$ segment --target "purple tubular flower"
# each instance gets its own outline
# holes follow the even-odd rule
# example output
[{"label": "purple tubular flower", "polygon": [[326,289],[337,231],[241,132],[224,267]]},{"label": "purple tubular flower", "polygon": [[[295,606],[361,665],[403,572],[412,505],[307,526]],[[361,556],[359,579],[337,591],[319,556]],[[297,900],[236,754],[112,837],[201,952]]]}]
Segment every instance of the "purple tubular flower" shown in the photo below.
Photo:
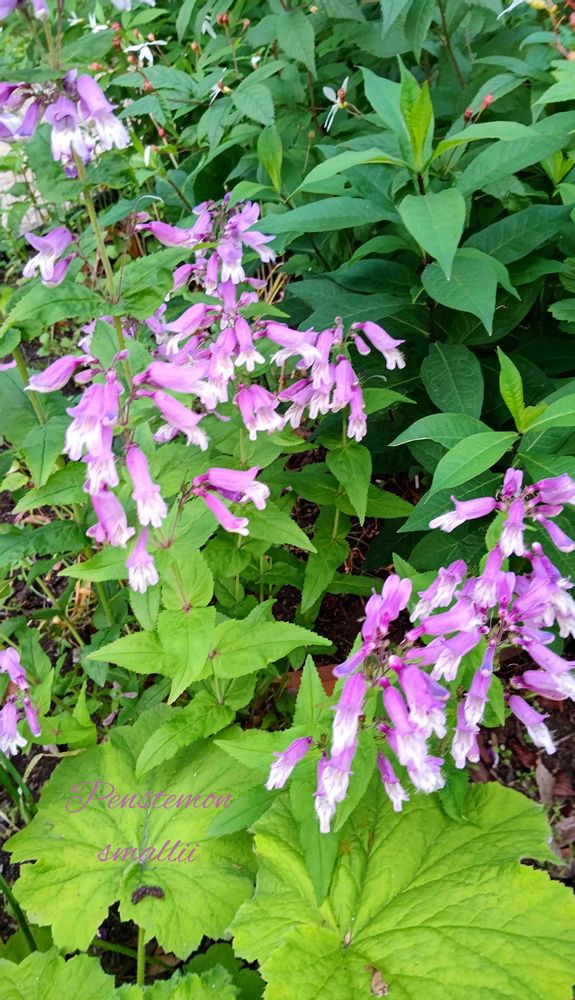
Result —
[{"label": "purple tubular flower", "polygon": [[[447,639],[440,637],[427,645],[426,651],[431,656],[431,646],[436,658],[428,661],[426,657],[422,662],[429,662],[434,664],[431,676],[434,680],[444,679],[449,682],[455,680],[462,658],[478,644],[481,638],[481,633],[478,628],[467,631],[461,631]],[[411,652],[415,655],[419,650],[415,649]]]},{"label": "purple tubular flower", "polygon": [[255,479],[260,467],[256,466],[244,471],[221,468],[211,468],[205,473],[195,478],[193,482],[194,486],[215,488],[224,498],[241,503],[251,501],[257,509],[263,510],[270,495],[269,487]]},{"label": "purple tubular flower", "polygon": [[421,626],[425,634],[436,636],[461,630],[471,630],[483,624],[483,616],[471,600],[461,597],[452,608],[447,611],[422,619]]},{"label": "purple tubular flower", "polygon": [[20,655],[18,651],[12,647],[8,647],[0,652],[0,673],[7,673],[11,682],[17,686],[22,691],[28,690],[28,683],[25,671],[20,660]]},{"label": "purple tubular flower", "polygon": [[384,755],[380,753],[377,758],[377,764],[386,793],[390,799],[395,812],[402,812],[403,803],[409,801],[409,797],[403,788],[393,769],[392,765]]},{"label": "purple tubular flower", "polygon": [[27,741],[18,731],[17,725],[19,720],[17,708],[13,698],[9,698],[0,712],[0,748],[8,757],[16,754],[19,748],[26,746]]},{"label": "purple tubular flower", "polygon": [[249,534],[248,526],[249,520],[243,517],[237,517],[231,513],[220,498],[203,490],[196,489],[196,495],[200,496],[205,503],[225,530],[245,536]]},{"label": "purple tubular flower", "polygon": [[[204,414],[196,413],[181,403],[162,391],[152,392],[152,399],[169,425],[177,432],[185,433],[188,444],[192,443],[199,446],[201,450],[208,450],[208,440],[205,434],[198,426]],[[158,441],[164,439],[160,430],[155,436]]]},{"label": "purple tubular flower", "polygon": [[151,480],[147,458],[139,448],[133,444],[128,447],[126,458],[126,465],[134,487],[132,497],[135,501],[137,506],[137,514],[140,524],[144,526],[151,525],[156,528],[160,527],[167,514],[167,507],[160,493],[160,487]]},{"label": "purple tubular flower", "polygon": [[99,493],[92,495],[92,504],[98,519],[95,525],[88,529],[87,535],[99,543],[109,542],[113,547],[125,547],[128,540],[135,533],[135,529],[128,526],[125,512],[120,502],[115,495],[107,490],[103,490]]},{"label": "purple tubular flower", "polygon": [[374,347],[385,357],[387,370],[392,370],[396,368],[401,369],[405,368],[405,361],[403,355],[397,348],[406,341],[392,338],[384,329],[374,322],[367,321],[365,322],[352,324],[352,329],[358,329],[362,331]]},{"label": "purple tubular flower", "polygon": [[193,227],[188,229],[170,225],[162,222],[153,222],[144,224],[142,228],[149,229],[156,238],[160,242],[165,246],[171,247],[184,246],[191,248],[195,247],[199,241],[194,232]]},{"label": "purple tubular flower", "polygon": [[409,707],[409,720],[428,738],[433,732],[440,738],[444,737],[446,732],[445,711],[445,704],[449,697],[449,692],[442,687],[416,666],[407,666],[399,670],[399,680]]},{"label": "purple tubular flower", "polygon": [[9,16],[16,8],[19,0],[0,0],[0,20],[2,20]]},{"label": "purple tubular flower", "polygon": [[463,770],[468,760],[472,762],[478,762],[480,758],[477,736],[479,728],[476,724],[469,722],[466,716],[464,703],[459,703],[457,713],[457,726],[454,735],[451,747],[451,754],[457,768]]},{"label": "purple tubular flower", "polygon": [[353,653],[341,664],[335,667],[332,672],[335,677],[339,677],[346,676],[353,673],[364,661],[368,653],[368,651],[365,646],[361,646],[357,652]]},{"label": "purple tubular flower", "polygon": [[462,560],[456,560],[446,568],[440,568],[437,577],[427,589],[419,593],[420,599],[411,616],[413,620],[427,615],[433,610],[449,605],[457,587],[461,582],[467,570],[466,563]]},{"label": "purple tubular flower", "polygon": [[276,760],[272,763],[269,776],[265,786],[269,790],[283,788],[295,767],[307,753],[313,742],[312,737],[303,737],[295,740],[283,751],[274,753]]},{"label": "purple tubular flower", "polygon": [[521,556],[525,554],[525,549],[523,537],[525,528],[524,522],[525,510],[524,500],[520,497],[512,501],[509,508],[508,515],[503,527],[499,543],[501,551],[505,557],[515,554]]},{"label": "purple tubular flower", "polygon": [[31,376],[25,390],[31,390],[38,393],[46,393],[55,391],[65,386],[75,372],[77,368],[86,364],[91,360],[89,355],[66,355],[51,364],[42,372]]},{"label": "purple tubular flower", "polygon": [[554,505],[575,504],[575,481],[567,474],[565,473],[557,477],[553,477],[545,478],[535,483],[533,488],[538,491],[538,499],[541,503]]},{"label": "purple tubular flower", "polygon": [[530,691],[547,699],[561,701],[569,698],[575,701],[575,680],[571,674],[552,674],[544,670],[528,670],[520,677],[514,677],[511,682],[518,688]]},{"label": "purple tubular flower", "polygon": [[562,552],[569,553],[575,550],[575,542],[557,525],[551,521],[543,517],[539,516],[537,519],[547,532],[554,545]]},{"label": "purple tubular flower", "polygon": [[146,383],[158,388],[184,393],[195,393],[201,376],[195,367],[159,361],[154,361],[149,364],[145,370],[135,377],[134,381],[136,385]]},{"label": "purple tubular flower", "polygon": [[513,713],[526,727],[529,735],[535,745],[542,748],[550,755],[556,752],[556,747],[548,727],[544,724],[549,714],[541,714],[534,709],[521,697],[517,695],[513,695],[508,700],[509,707]]},{"label": "purple tubular flower", "polygon": [[114,426],[118,419],[118,401],[123,389],[114,371],[107,373],[105,384],[94,383],[84,391],[78,404],[65,410],[74,419],[67,429],[64,451],[74,461],[80,459],[84,446],[91,455],[100,455],[105,449],[103,431],[106,426]]},{"label": "purple tubular flower", "polygon": [[517,496],[521,490],[523,479],[523,473],[517,469],[509,468],[505,473],[501,496],[507,499]]},{"label": "purple tubular flower", "polygon": [[257,440],[257,431],[266,431],[270,433],[275,430],[282,429],[282,418],[275,411],[280,401],[275,395],[262,387],[254,384],[248,387],[242,385],[235,396],[234,401],[240,411],[242,419],[252,441]]},{"label": "purple tubular flower", "polygon": [[464,700],[464,711],[466,722],[472,725],[477,724],[482,720],[488,698],[488,693],[492,677],[490,673],[485,673],[481,668],[474,673],[470,688]]},{"label": "purple tubular flower", "polygon": [[355,744],[365,696],[366,687],[365,678],[359,673],[345,679],[340,699],[334,709],[335,717],[332,732],[331,752],[333,757],[337,757],[342,751]]},{"label": "purple tubular flower", "polygon": [[136,592],[145,593],[149,586],[153,586],[158,582],[159,578],[152,555],[147,550],[148,529],[144,528],[138,538],[131,553],[126,560],[126,566],[128,570],[128,579],[130,587]]},{"label": "purple tubular flower", "polygon": [[41,728],[39,724],[37,712],[29,698],[25,696],[24,701],[24,706],[26,719],[33,737],[37,738],[41,733]]},{"label": "purple tubular flower", "polygon": [[24,277],[33,277],[36,271],[40,271],[42,283],[54,283],[56,263],[57,259],[64,253],[74,238],[71,233],[65,226],[54,228],[45,236],[38,236],[31,232],[24,233],[27,241],[38,253],[26,263],[22,273]]},{"label": "purple tubular flower", "polygon": [[129,135],[124,125],[113,113],[114,106],[107,99],[97,81],[84,74],[79,76],[76,82],[76,87],[80,100],[80,108],[83,118],[93,123],[96,132],[102,149],[109,150],[113,148],[122,149],[126,148],[130,143]]},{"label": "purple tubular flower", "polygon": [[497,502],[494,498],[488,497],[482,497],[474,500],[462,501],[458,501],[453,495],[451,499],[454,504],[455,510],[444,514],[429,521],[429,528],[439,528],[446,532],[450,532],[460,525],[467,521],[485,516],[493,511],[497,507]]},{"label": "purple tubular flower", "polygon": [[575,661],[569,661],[558,655],[545,645],[538,643],[528,643],[524,647],[531,657],[539,666],[553,674],[558,674],[565,673],[575,668]]},{"label": "purple tubular flower", "polygon": [[318,763],[317,778],[317,789],[314,795],[314,807],[319,820],[320,828],[320,832],[325,833],[330,833],[331,820],[336,810],[336,803],[328,796],[325,785],[325,775],[329,764],[327,756],[323,755]]},{"label": "purple tubular flower", "polygon": [[323,773],[323,785],[327,798],[335,805],[344,800],[347,794],[351,773],[351,767],[358,745],[354,742],[329,759]]},{"label": "purple tubular flower", "polygon": [[113,428],[109,426],[103,426],[101,430],[101,443],[102,447],[99,452],[89,452],[85,455],[83,460],[86,464],[87,470],[87,478],[83,488],[85,492],[91,494],[99,493],[107,487],[114,487],[118,485],[119,481],[114,455],[112,450],[113,436]]},{"label": "purple tubular flower", "polygon": [[88,142],[79,125],[77,108],[73,101],[62,95],[51,105],[47,108],[44,118],[52,126],[51,137],[51,147],[53,159],[61,162],[69,176],[75,176],[77,172],[74,157],[74,153],[86,164],[92,156],[93,145]]}]

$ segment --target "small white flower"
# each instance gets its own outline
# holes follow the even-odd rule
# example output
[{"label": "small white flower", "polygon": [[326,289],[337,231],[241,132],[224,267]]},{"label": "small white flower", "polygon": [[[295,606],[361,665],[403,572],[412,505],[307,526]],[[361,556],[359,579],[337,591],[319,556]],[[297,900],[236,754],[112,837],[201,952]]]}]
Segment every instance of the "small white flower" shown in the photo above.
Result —
[{"label": "small white flower", "polygon": [[324,127],[326,132],[330,129],[336,114],[338,110],[346,107],[346,96],[349,77],[346,77],[341,86],[336,92],[332,87],[323,87],[323,93],[332,104],[327,116]]},{"label": "small white flower", "polygon": [[138,67],[142,67],[146,65],[150,66],[154,65],[154,55],[151,48],[152,45],[159,46],[163,46],[167,44],[167,41],[155,40],[152,42],[146,42],[126,47],[123,51],[126,52],[138,52]]},{"label": "small white flower", "polygon": [[250,59],[251,67],[255,70],[261,60],[261,55],[253,55]]},{"label": "small white flower", "polygon": [[90,14],[88,17],[88,24],[91,32],[96,33],[107,30],[108,25],[97,22],[95,14]]},{"label": "small white flower", "polygon": [[[211,87],[209,92],[211,96],[209,104],[211,104],[215,101],[218,96],[226,90],[225,86],[223,82],[223,76],[221,77],[215,85]],[[223,70],[223,75],[228,71],[225,67]]]},{"label": "small white flower", "polygon": [[210,14],[206,14],[203,20],[200,30],[201,34],[207,33],[213,38],[217,37],[216,33],[213,28],[212,15]]}]

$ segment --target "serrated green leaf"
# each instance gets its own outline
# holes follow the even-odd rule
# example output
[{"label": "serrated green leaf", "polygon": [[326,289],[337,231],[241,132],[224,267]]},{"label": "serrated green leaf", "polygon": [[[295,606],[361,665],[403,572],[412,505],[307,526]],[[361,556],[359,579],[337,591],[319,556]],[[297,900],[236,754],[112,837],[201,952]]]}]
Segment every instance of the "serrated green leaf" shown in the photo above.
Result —
[{"label": "serrated green leaf", "polygon": [[26,437],[22,446],[31,477],[36,487],[43,487],[52,472],[64,446],[65,433],[70,421],[67,416],[54,417],[32,429]]},{"label": "serrated green leaf", "polygon": [[254,83],[242,88],[237,88],[232,95],[233,102],[237,109],[245,116],[266,126],[272,125],[275,117],[274,106],[269,88],[263,84]]},{"label": "serrated green leaf", "polygon": [[170,665],[169,672],[173,679],[168,702],[172,703],[192,682],[204,675],[206,660],[212,647],[216,611],[215,607],[197,607],[187,610],[165,610],[160,613],[158,620],[158,635],[167,660]]},{"label": "serrated green leaf", "polygon": [[249,961],[259,960],[270,1000],[340,1000],[344,997],[366,1000],[374,996],[374,982],[396,1000],[410,1000],[424,993],[426,1000],[461,1000],[462,995],[514,1000],[520,995],[546,1000],[568,999],[573,975],[572,952],[575,941],[575,905],[569,893],[543,873],[517,865],[521,857],[547,857],[548,826],[540,809],[521,795],[496,785],[471,787],[465,805],[466,820],[458,823],[449,818],[433,796],[419,796],[400,815],[394,814],[378,778],[342,831],[341,845],[326,902],[319,908],[298,840],[298,825],[284,797],[255,825],[259,871],[255,895],[241,908],[232,926],[236,950]]},{"label": "serrated green leaf", "polygon": [[[119,899],[121,920],[134,920],[146,928],[146,941],[155,936],[164,949],[185,957],[198,945],[204,934],[218,939],[252,887],[249,838],[241,834],[219,839],[207,838],[207,829],[217,809],[225,808],[226,796],[231,811],[235,796],[257,783],[258,779],[210,742],[196,745],[192,754],[186,749],[138,782],[135,774],[136,760],[149,737],[171,713],[165,706],[142,715],[134,726],[113,729],[107,742],[61,762],[43,790],[40,808],[33,821],[7,843],[15,859],[37,862],[23,866],[14,890],[18,900],[31,917],[37,913],[42,923],[51,926],[55,944],[68,950],[87,948],[113,903]],[[159,885],[165,898],[148,897],[134,904],[131,895],[141,885]],[[181,849],[199,844],[194,863],[173,860]],[[181,846],[169,861],[157,855],[167,840],[172,848],[179,839]],[[150,847],[155,851],[140,863],[131,860],[132,849],[138,855]],[[86,804],[90,788],[96,797]],[[111,860],[115,850],[121,851],[117,860]]]},{"label": "serrated green leaf", "polygon": [[0,960],[0,990],[3,1000],[77,1000],[79,982],[81,986],[83,1000],[116,1000],[117,994],[114,978],[105,974],[98,959],[84,955],[77,955],[67,960],[58,954],[56,947],[46,951],[36,951],[28,955],[18,964],[4,959]]},{"label": "serrated green leaf", "polygon": [[315,37],[311,15],[302,9],[296,9],[289,11],[282,12],[276,16],[277,30],[277,41],[284,52],[293,59],[304,64],[311,73],[315,76]]},{"label": "serrated green leaf", "polygon": [[243,676],[263,668],[267,663],[275,661],[301,646],[325,646],[330,644],[328,639],[302,627],[289,622],[254,622],[248,619],[229,621],[217,625],[214,636],[214,647],[211,665],[217,676],[232,678]]},{"label": "serrated green leaf", "polygon": [[14,513],[22,513],[41,506],[55,506],[80,503],[86,498],[83,489],[86,473],[84,464],[79,462],[70,463],[53,473],[43,486],[31,490],[24,495],[14,509]]},{"label": "serrated green leaf", "polygon": [[191,746],[196,740],[205,738],[217,732],[233,721],[235,711],[226,705],[219,704],[211,693],[206,691],[199,691],[189,705],[180,710],[174,710],[144,744],[137,759],[136,774],[139,778],[164,762],[173,758],[180,749]]}]

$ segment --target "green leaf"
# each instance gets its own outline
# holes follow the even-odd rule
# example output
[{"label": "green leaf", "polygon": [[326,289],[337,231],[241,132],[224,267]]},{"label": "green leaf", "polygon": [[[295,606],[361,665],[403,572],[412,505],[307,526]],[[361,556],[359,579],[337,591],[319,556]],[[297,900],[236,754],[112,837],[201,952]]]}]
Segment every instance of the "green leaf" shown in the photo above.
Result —
[{"label": "green leaf", "polygon": [[[199,945],[203,935],[219,939],[241,903],[252,892],[250,838],[241,834],[219,839],[207,837],[207,828],[218,810],[228,807],[231,812],[234,798],[260,780],[210,742],[195,745],[192,753],[187,748],[139,781],[134,773],[141,748],[171,713],[164,705],[141,716],[133,727],[114,728],[106,742],[60,763],[43,789],[39,811],[30,824],[7,843],[15,859],[37,863],[23,865],[14,893],[31,919],[35,913],[43,924],[50,925],[56,945],[65,950],[87,949],[112,904],[119,900],[121,920],[133,920],[145,928],[146,941],[155,936],[162,947],[184,958]],[[133,904],[132,893],[143,884],[160,886],[164,898],[147,897]],[[198,844],[194,862],[177,862],[178,850]],[[167,853],[180,840],[180,846],[170,860],[157,854],[168,840]],[[135,859],[146,850],[140,863]]]},{"label": "green leaf", "polygon": [[126,563],[127,553],[124,549],[106,545],[91,558],[85,561],[66,567],[60,571],[59,575],[77,579],[98,582],[125,579],[127,575]]},{"label": "green leaf", "polygon": [[326,457],[326,463],[329,469],[345,490],[361,524],[364,524],[368,498],[368,491],[372,469],[371,454],[367,448],[359,444],[350,443],[328,453]]},{"label": "green leaf", "polygon": [[272,125],[275,117],[273,101],[269,88],[265,85],[260,83],[250,83],[250,86],[241,86],[234,90],[232,97],[233,103],[240,112],[247,117],[265,126]]},{"label": "green leaf", "polygon": [[332,714],[329,704],[329,700],[311,656],[308,656],[305,661],[297,697],[293,721],[293,725],[309,731],[310,736],[318,727],[325,726],[331,720]]},{"label": "green leaf", "polygon": [[65,319],[75,319],[79,321],[86,321],[113,312],[114,308],[101,296],[85,286],[67,281],[56,287],[49,287],[39,283],[33,286],[16,304],[0,327],[0,338],[12,327],[25,327],[29,324],[48,327]]},{"label": "green leaf", "polygon": [[248,619],[220,623],[216,628],[214,638],[214,654],[211,659],[211,664],[218,677],[238,677],[262,669],[267,663],[280,659],[295,649],[308,646],[316,647],[331,645],[329,640],[300,626],[287,622],[254,622]]},{"label": "green leaf", "polygon": [[255,509],[249,511],[249,534],[251,538],[271,542],[275,545],[292,545],[310,552],[316,552],[315,547],[307,535],[296,523],[291,516],[272,503],[268,501],[265,510],[259,511]]},{"label": "green leaf", "polygon": [[436,148],[433,154],[433,160],[446,152],[463,145],[473,142],[488,139],[498,139],[509,143],[529,139],[531,133],[529,127],[520,123],[512,121],[497,121],[499,122],[470,124],[461,132],[453,135],[441,141]]},{"label": "green leaf", "polygon": [[540,433],[554,427],[570,427],[575,426],[575,394],[571,394],[562,397],[549,404],[546,408],[535,420],[529,427],[529,432],[536,431]]},{"label": "green leaf", "polygon": [[122,274],[118,276],[116,292],[121,290],[123,310],[139,319],[145,319],[161,305],[173,285],[173,268],[188,255],[186,248],[167,248],[134,260],[126,265]]},{"label": "green leaf", "polygon": [[152,630],[156,627],[160,604],[160,585],[149,586],[143,594],[135,591],[130,588],[130,605],[139,625],[145,630]]},{"label": "green leaf", "polygon": [[26,437],[22,446],[32,479],[36,487],[44,486],[53,470],[57,459],[61,455],[64,444],[65,432],[71,420],[67,417],[53,417],[44,423],[32,429]]},{"label": "green leaf", "polygon": [[280,47],[288,56],[297,61],[303,63],[310,72],[315,76],[315,38],[311,15],[300,9],[282,12],[276,16],[277,28],[277,40]]},{"label": "green leaf", "polygon": [[[47,951],[38,951],[30,953],[18,964],[2,959],[0,963],[0,990],[3,1000],[63,1000],[77,1000],[80,982],[83,1000],[116,1000],[117,994],[114,978],[105,974],[98,959],[84,955],[77,955],[67,960],[58,954],[58,949],[54,947]],[[141,1000],[137,996],[133,1000]]]},{"label": "green leaf", "polygon": [[210,826],[208,834],[214,836],[220,836],[247,829],[265,812],[272,806],[277,793],[271,792],[262,784],[240,795],[235,801],[233,815],[231,811],[221,812],[215,816]]},{"label": "green leaf", "polygon": [[431,150],[434,122],[433,108],[427,81],[420,87],[415,78],[404,66],[400,58],[401,87],[400,94],[400,109],[411,140],[413,169],[419,174],[423,172],[425,162]]},{"label": "green leaf", "polygon": [[510,448],[517,438],[517,434],[509,432],[496,432],[490,431],[472,435],[454,446],[440,460],[436,468],[430,492],[435,493],[442,489],[452,488],[468,481],[493,466]]},{"label": "green leaf", "polygon": [[179,541],[168,549],[157,553],[156,560],[161,582],[163,603],[165,608],[187,610],[194,607],[202,607],[208,605],[213,595],[213,576],[202,555],[183,541]]},{"label": "green leaf", "polygon": [[402,221],[412,236],[425,251],[437,260],[449,282],[451,275],[453,260],[463,232],[465,221],[465,199],[455,187],[438,192],[429,192],[422,196],[407,195],[399,205],[399,211]]},{"label": "green leaf", "polygon": [[524,410],[523,385],[520,373],[512,361],[498,346],[497,353],[500,364],[499,386],[501,395],[515,422],[517,428],[520,432],[523,426],[522,421]]},{"label": "green leaf", "polygon": [[526,257],[536,249],[551,240],[564,229],[568,222],[570,207],[566,206],[540,205],[532,205],[521,211],[510,214],[473,234],[466,242],[466,247],[473,247],[494,256],[505,265]]},{"label": "green leaf", "polygon": [[171,661],[165,652],[158,635],[155,631],[142,631],[129,634],[99,648],[87,656],[88,660],[113,663],[139,673],[161,673],[171,677]]},{"label": "green leaf", "polygon": [[461,412],[473,417],[480,417],[483,401],[483,378],[478,360],[470,350],[462,345],[435,343],[431,345],[428,357],[424,360],[421,369],[421,377],[425,388],[432,401],[446,413]]},{"label": "green leaf", "polygon": [[179,43],[181,42],[185,35],[192,15],[196,0],[183,0],[182,6],[179,9],[176,21],[176,31]]},{"label": "green leaf", "polygon": [[438,264],[429,264],[422,273],[422,283],[428,295],[440,304],[452,309],[470,313],[479,318],[489,333],[492,333],[498,283],[502,280],[494,259],[479,251],[472,248],[464,248],[456,251],[449,282]]},{"label": "green leaf", "polygon": [[152,734],[143,746],[137,759],[136,774],[138,779],[155,767],[173,758],[180,749],[188,747],[197,740],[206,738],[226,727],[234,718],[234,710],[226,705],[219,704],[211,692],[199,691],[188,706],[180,710],[175,709],[167,719]]},{"label": "green leaf", "polygon": [[556,302],[549,306],[549,311],[558,322],[575,323],[575,298],[570,298]]},{"label": "green leaf", "polygon": [[[448,449],[470,435],[489,430],[486,424],[475,417],[462,413],[438,413],[424,417],[416,421],[390,443],[390,448],[423,440],[430,440],[440,444]],[[444,347],[450,345],[440,345]]]},{"label": "green leaf", "polygon": [[304,582],[301,599],[301,611],[304,612],[311,608],[327,589],[337,569],[347,558],[349,551],[349,543],[342,537],[332,538],[329,532],[317,532],[314,540],[317,552],[309,557],[306,564],[304,576]]},{"label": "green leaf", "polygon": [[213,642],[216,608],[212,607],[196,607],[187,611],[177,610],[165,610],[160,613],[158,621],[158,635],[165,655],[171,664],[170,673],[173,678],[168,703],[172,703],[193,681],[197,680],[204,674],[206,661]]},{"label": "green leaf", "polygon": [[386,207],[364,199],[341,196],[329,198],[292,209],[284,213],[267,214],[257,225],[262,232],[277,234],[284,233],[324,232],[366,225],[389,218],[390,213]]},{"label": "green leaf", "polygon": [[344,997],[365,1000],[388,991],[393,1000],[459,1000],[464,995],[512,1000],[520,996],[551,1000],[569,996],[573,976],[572,953],[575,942],[575,905],[569,892],[542,873],[516,864],[521,857],[548,857],[548,827],[540,808],[519,794],[496,785],[471,787],[466,803],[466,821],[456,822],[447,816],[435,796],[418,796],[400,815],[394,814],[378,778],[342,831],[341,844],[326,901],[318,906],[298,836],[298,826],[286,799],[281,797],[256,825],[256,846],[259,868],[255,895],[242,906],[232,926],[236,951],[249,961],[258,961],[267,984],[266,1000],[340,1000]]},{"label": "green leaf", "polygon": [[281,170],[283,155],[283,148],[281,138],[277,129],[275,126],[269,126],[261,131],[258,137],[257,144],[257,151],[259,160],[268,174],[276,191],[281,191]]},{"label": "green leaf", "polygon": [[324,162],[319,164],[310,171],[296,190],[301,191],[306,190],[313,185],[346,171],[356,166],[370,164],[389,164],[399,166],[404,166],[403,161],[388,155],[378,148],[374,147],[370,149],[358,151],[349,150],[331,157]]},{"label": "green leaf", "polygon": [[43,486],[31,490],[23,496],[14,509],[14,513],[22,513],[41,506],[57,506],[83,502],[86,496],[83,489],[86,473],[84,464],[79,462],[67,463],[67,465],[53,473]]}]

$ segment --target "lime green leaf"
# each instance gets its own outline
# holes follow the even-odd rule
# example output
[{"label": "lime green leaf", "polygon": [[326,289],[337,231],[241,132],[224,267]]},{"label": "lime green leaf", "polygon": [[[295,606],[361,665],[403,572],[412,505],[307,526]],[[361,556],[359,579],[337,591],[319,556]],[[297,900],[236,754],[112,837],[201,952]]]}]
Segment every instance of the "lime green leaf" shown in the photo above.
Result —
[{"label": "lime green leaf", "polygon": [[422,196],[407,195],[399,205],[399,212],[403,223],[420,246],[429,254],[437,260],[447,279],[450,280],[453,260],[462,235],[465,222],[465,199],[455,187],[438,192],[430,192]]},{"label": "lime green leaf", "polygon": [[235,712],[227,705],[218,703],[211,692],[199,691],[195,696],[191,704],[180,710],[176,708],[150,737],[142,748],[137,760],[136,773],[138,779],[155,767],[174,757],[179,750],[190,745],[198,739],[203,739],[221,730],[233,720]]},{"label": "lime green leaf", "polygon": [[267,983],[267,1000],[339,1000],[369,1000],[385,987],[394,1000],[409,1000],[424,995],[427,1000],[458,1000],[465,995],[506,1000],[537,996],[538,1000],[568,1000],[571,994],[575,937],[575,905],[569,892],[540,872],[517,865],[520,857],[549,857],[548,830],[542,810],[523,796],[495,785],[471,787],[466,800],[464,822],[448,818],[435,796],[420,796],[399,815],[394,813],[377,779],[342,831],[340,846],[326,901],[318,907],[298,835],[298,826],[285,798],[280,799],[255,826],[259,871],[255,895],[240,910],[233,924],[236,951],[249,961],[258,960]]},{"label": "lime green leaf", "polygon": [[516,427],[521,431],[523,425],[522,421],[524,410],[523,385],[520,373],[509,357],[498,347],[497,353],[500,364],[500,372],[499,385],[501,395],[515,422]]},{"label": "lime green leaf", "polygon": [[117,993],[113,976],[106,975],[101,967],[98,959],[82,955],[75,956],[68,960],[60,956],[56,948],[43,952],[38,951],[30,954],[19,964],[0,959],[0,992],[4,1000],[78,1000],[80,982],[82,1000],[115,1000]]},{"label": "lime green leaf", "polygon": [[[119,900],[122,920],[133,920],[146,928],[146,941],[155,936],[164,949],[185,958],[199,943],[203,935],[220,938],[241,902],[252,892],[249,838],[237,833],[233,838],[207,839],[207,829],[217,810],[233,807],[233,799],[259,780],[210,742],[195,745],[192,752],[186,749],[138,782],[135,772],[137,757],[152,734],[169,716],[170,710],[163,706],[140,717],[134,726],[114,729],[107,742],[61,762],[43,790],[39,811],[30,824],[7,842],[15,860],[37,862],[24,865],[15,887],[16,897],[31,918],[51,926],[55,943],[65,949],[86,949],[112,904]],[[133,904],[132,893],[141,885],[159,885],[165,898],[148,897]],[[198,843],[194,863],[175,860],[187,844],[186,855]],[[170,843],[158,861],[158,854],[166,841]],[[167,860],[177,841],[181,841],[171,859]]]},{"label": "lime green leaf", "polygon": [[554,427],[570,427],[575,426],[575,394],[570,394],[562,397],[549,404],[545,409],[529,426],[529,431],[536,431],[540,433]]},{"label": "lime green leaf", "polygon": [[249,511],[249,534],[251,538],[271,542],[276,545],[292,545],[310,552],[315,552],[316,550],[312,542],[290,515],[280,509],[273,503],[267,502],[265,510],[259,511],[255,509]]},{"label": "lime green leaf", "polygon": [[161,673],[171,677],[172,661],[165,652],[158,635],[155,631],[142,631],[129,634],[99,648],[87,656],[88,660],[94,660],[100,662],[109,662],[140,673]]},{"label": "lime green leaf", "polygon": [[168,702],[172,703],[192,682],[204,675],[206,661],[212,645],[216,610],[214,606],[205,608],[193,608],[188,611],[176,610],[165,610],[160,613],[158,621],[158,635],[166,658],[171,665],[170,670],[173,679]]},{"label": "lime green leaf", "polygon": [[254,672],[262,668],[268,663],[279,659],[298,647],[307,646],[316,647],[330,645],[329,640],[300,626],[287,622],[254,622],[248,619],[224,622],[216,627],[213,643],[214,647],[211,664],[217,676],[224,677],[237,677]]},{"label": "lime green leaf", "polygon": [[203,557],[197,549],[191,549],[186,540],[177,542],[168,549],[157,553],[156,560],[161,582],[163,603],[165,608],[187,610],[208,605],[213,595],[213,576]]},{"label": "lime green leaf", "polygon": [[261,131],[258,137],[257,144],[257,149],[258,157],[264,168],[267,172],[272,182],[274,189],[279,192],[281,189],[281,170],[283,155],[283,148],[281,138],[277,129],[275,126],[269,126]]},{"label": "lime green leaf", "polygon": [[125,564],[127,556],[127,550],[107,545],[92,557],[84,562],[77,563],[61,570],[59,575],[84,580],[97,582],[124,579],[128,576]]},{"label": "lime green leaf", "polygon": [[300,726],[312,735],[317,728],[328,724],[332,718],[329,700],[311,656],[308,656],[305,661],[298,693],[293,721],[294,726]]},{"label": "lime green leaf", "polygon": [[329,469],[345,490],[354,510],[362,525],[365,518],[372,467],[371,455],[368,449],[360,444],[349,443],[328,453],[325,461]]},{"label": "lime green leaf", "polygon": [[39,322],[48,327],[65,319],[72,318],[83,322],[115,311],[115,307],[111,306],[103,297],[85,286],[68,281],[56,287],[50,287],[39,283],[33,286],[16,304],[0,327],[0,338],[12,327],[25,327],[31,323],[36,326]]},{"label": "lime green leaf", "polygon": [[31,490],[23,496],[14,509],[14,513],[23,513],[40,506],[55,506],[82,502],[86,496],[83,489],[86,473],[84,463],[68,463],[65,467],[54,472],[43,486]]}]

